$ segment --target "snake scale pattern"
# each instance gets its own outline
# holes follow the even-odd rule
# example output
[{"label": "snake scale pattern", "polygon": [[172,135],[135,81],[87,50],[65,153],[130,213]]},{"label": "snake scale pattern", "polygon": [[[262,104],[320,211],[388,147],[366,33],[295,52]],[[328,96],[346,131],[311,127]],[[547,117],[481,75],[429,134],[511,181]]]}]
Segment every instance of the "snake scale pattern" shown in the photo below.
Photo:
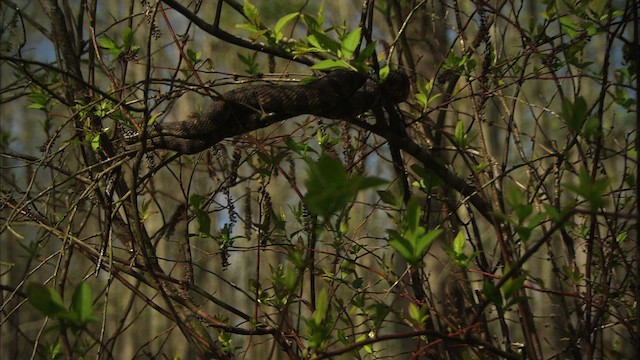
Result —
[{"label": "snake scale pattern", "polygon": [[[295,116],[306,114],[332,119],[349,119],[361,114],[384,101],[394,104],[404,101],[409,94],[409,79],[402,71],[391,71],[383,83],[356,72],[345,70],[336,70],[312,82],[299,85],[280,85],[270,84],[245,86],[228,92],[213,101],[211,105],[200,115],[193,115],[184,121],[166,123],[149,128],[147,140],[147,149],[165,149],[184,154],[194,154],[209,148],[223,139],[246,133]],[[136,134],[126,140],[131,143],[139,141]]]}]

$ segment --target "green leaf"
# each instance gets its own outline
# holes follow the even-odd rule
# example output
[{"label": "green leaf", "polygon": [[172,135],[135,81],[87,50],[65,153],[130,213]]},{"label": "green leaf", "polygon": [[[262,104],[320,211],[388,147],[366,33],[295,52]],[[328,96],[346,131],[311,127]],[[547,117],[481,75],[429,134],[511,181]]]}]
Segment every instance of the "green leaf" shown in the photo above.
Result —
[{"label": "green leaf", "polygon": [[533,232],[534,226],[525,226],[517,225],[516,224],[515,229],[521,240],[527,242],[530,237],[532,230]]},{"label": "green leaf", "polygon": [[97,320],[93,312],[92,296],[92,292],[88,284],[82,282],[77,285],[72,298],[71,309],[77,316],[78,321],[83,324],[90,322]]},{"label": "green leaf", "polygon": [[439,94],[433,94],[433,89],[435,78],[427,82],[421,80],[418,84],[418,94],[416,94],[416,99],[423,109],[423,111],[426,110],[430,103],[442,95],[443,94],[437,93]]},{"label": "green leaf", "polygon": [[319,5],[318,11],[315,18],[318,24],[323,24],[324,22],[324,0],[320,2],[320,7]]},{"label": "green leaf", "polygon": [[587,171],[584,168],[579,175],[578,184],[570,184],[564,183],[564,187],[582,197],[588,202],[589,202],[592,210],[596,210],[606,205],[606,200],[604,197],[610,182],[608,177],[597,178],[593,180]]},{"label": "green leaf", "polygon": [[295,269],[291,267],[287,267],[284,274],[283,281],[283,285],[286,290],[290,292],[291,292],[295,291],[298,285],[298,279],[299,281],[298,273]]},{"label": "green leaf", "polygon": [[422,213],[419,203],[414,199],[410,199],[407,209],[406,222],[406,227],[410,231],[416,231],[420,226],[419,224]]},{"label": "green leaf", "polygon": [[436,186],[439,186],[442,182],[441,178],[436,175],[430,170],[423,167],[417,164],[413,164],[411,167],[412,171],[417,175],[422,178],[420,185],[423,189],[428,190]]},{"label": "green leaf", "polygon": [[588,111],[586,101],[583,97],[577,97],[574,103],[567,99],[563,100],[562,107],[561,116],[569,128],[571,130],[575,133],[579,133],[581,129],[587,118],[587,113]]},{"label": "green leaf", "polygon": [[375,42],[371,42],[361,51],[355,61],[355,62],[358,66],[363,67],[371,57],[375,51],[376,47],[376,43]]},{"label": "green leaf", "polygon": [[66,309],[63,301],[60,295],[55,289],[36,283],[29,283],[27,286],[27,298],[32,305],[46,316],[56,317],[66,312]]},{"label": "green leaf", "polygon": [[453,250],[455,255],[457,256],[462,255],[464,254],[463,249],[465,241],[464,233],[460,230],[454,239],[453,244]]},{"label": "green leaf", "polygon": [[570,280],[576,285],[581,285],[584,275],[578,270],[574,271],[571,267],[567,266],[563,266],[564,273],[567,277]]},{"label": "green leaf", "polygon": [[111,49],[118,48],[118,47],[114,40],[105,35],[104,35],[99,38],[98,39],[98,44],[103,47],[107,49]]},{"label": "green leaf", "polygon": [[100,134],[96,134],[90,137],[90,142],[91,146],[94,151],[98,151],[100,149],[101,143],[101,136]]},{"label": "green leaf", "polygon": [[368,188],[375,187],[386,184],[387,181],[381,178],[375,177],[365,177],[358,175],[352,177],[351,182],[351,189],[356,193],[360,191],[364,190]]},{"label": "green leaf", "polygon": [[206,212],[202,210],[202,197],[196,194],[192,194],[189,199],[189,203],[195,216],[199,226],[199,230],[200,236],[210,236],[211,232],[211,220]]},{"label": "green leaf", "polygon": [[480,253],[475,252],[468,257],[464,252],[465,237],[463,231],[459,231],[454,239],[451,254],[452,259],[454,263],[466,269],[471,261]]},{"label": "green leaf", "polygon": [[316,51],[322,52],[326,52],[337,55],[337,53],[340,47],[339,43],[332,39],[324,33],[319,31],[310,31],[310,35],[306,38],[307,42],[313,46]]},{"label": "green leaf", "polygon": [[312,32],[319,31],[321,27],[322,21],[310,15],[306,14],[303,13],[302,15],[301,13],[302,19],[307,28],[309,32]]},{"label": "green leaf", "polygon": [[38,110],[46,108],[45,107],[45,106],[41,104],[34,103],[27,106],[28,109],[34,109]]},{"label": "green leaf", "polygon": [[298,17],[301,14],[298,12],[293,12],[295,13],[291,13],[284,16],[279,19],[274,27],[274,32],[276,35],[276,41],[280,41],[284,36],[282,32],[283,28],[292,20]]},{"label": "green leaf", "polygon": [[192,64],[196,64],[201,60],[202,52],[200,51],[195,51],[189,48],[188,50],[187,48],[186,54],[189,60]]},{"label": "green leaf", "polygon": [[588,138],[596,138],[600,137],[601,133],[601,124],[600,120],[596,117],[592,116],[588,117],[584,124],[584,136]]},{"label": "green leaf", "polygon": [[129,51],[131,48],[133,36],[133,32],[131,28],[130,27],[126,27],[123,33],[123,45],[124,51]]},{"label": "green leaf", "polygon": [[105,48],[107,53],[114,56],[115,57],[119,57],[122,52],[122,50],[117,44],[114,40],[105,35],[101,37],[98,40],[99,45]]},{"label": "green leaf", "polygon": [[390,72],[390,68],[389,65],[386,65],[381,68],[380,67],[379,74],[380,79],[383,83],[386,80]]},{"label": "green leaf", "polygon": [[436,238],[442,233],[442,229],[435,229],[427,232],[423,234],[418,235],[415,240],[416,246],[415,251],[415,255],[419,256],[419,259],[422,259],[427,250]]},{"label": "green leaf", "polygon": [[567,16],[562,16],[559,20],[561,27],[566,34],[573,40],[576,36],[579,28],[577,24]]},{"label": "green leaf", "polygon": [[316,70],[323,70],[346,69],[354,71],[357,70],[348,63],[343,60],[339,59],[338,60],[332,59],[327,59],[317,63],[312,66],[311,65],[311,69]]},{"label": "green leaf", "polygon": [[455,140],[457,145],[462,149],[466,149],[468,144],[467,141],[467,135],[465,131],[464,124],[462,121],[458,121],[455,128]]},{"label": "green leaf", "polygon": [[388,230],[389,238],[389,244],[408,262],[412,265],[420,260],[416,258],[414,248],[410,241],[408,240],[395,230]]},{"label": "green leaf", "polygon": [[420,315],[419,308],[413,303],[409,303],[408,311],[410,318],[412,318],[414,320],[418,320],[420,319]]},{"label": "green leaf", "polygon": [[470,72],[474,70],[476,66],[476,60],[467,55],[461,57],[453,52],[450,52],[443,64],[443,70],[450,71],[459,74],[463,71]]},{"label": "green leaf", "polygon": [[269,30],[267,29],[261,29],[254,25],[252,24],[246,23],[244,24],[238,24],[237,23],[236,28],[242,29],[250,32],[249,38],[254,41],[255,41],[261,37],[265,34],[269,32]]},{"label": "green leaf", "polygon": [[241,62],[247,66],[247,67],[244,71],[251,75],[258,75],[259,71],[258,70],[259,65],[256,61],[257,57],[257,52],[253,53],[245,56],[245,55],[238,53],[237,54],[237,55]]},{"label": "green leaf", "polygon": [[326,288],[322,288],[320,292],[316,297],[316,308],[312,315],[313,319],[316,324],[321,324],[326,316],[329,306],[328,296]]},{"label": "green leaf", "polygon": [[342,54],[342,58],[347,60],[351,59],[360,41],[361,35],[361,28],[357,28],[346,35],[342,40],[340,45]]},{"label": "green leaf", "polygon": [[429,316],[429,309],[427,305],[423,305],[422,307],[419,307],[413,303],[409,303],[408,309],[408,313],[409,317],[412,321],[418,328],[422,328]]},{"label": "green leaf", "polygon": [[522,204],[514,206],[513,210],[517,217],[520,223],[521,223],[532,214],[533,210],[533,206],[529,204]]},{"label": "green leaf", "polygon": [[400,253],[401,256],[412,266],[419,266],[421,261],[427,250],[436,238],[442,233],[442,229],[436,229],[428,231],[423,227],[419,225],[422,212],[417,201],[412,198],[409,201],[405,217],[399,224],[399,228],[402,229],[402,233],[392,229],[387,230],[389,237],[389,244]]},{"label": "green leaf", "polygon": [[548,204],[543,204],[543,206],[545,210],[545,214],[555,221],[559,221],[561,218],[561,213],[556,209],[552,206]]},{"label": "green leaf", "polygon": [[302,142],[296,142],[293,138],[289,137],[285,137],[284,142],[287,147],[291,150],[297,153],[302,155],[306,155],[309,152],[314,153],[318,153],[306,143]]},{"label": "green leaf", "polygon": [[401,204],[401,200],[399,196],[398,196],[392,192],[387,190],[383,191],[379,191],[377,192],[380,197],[381,201],[387,204],[396,207],[394,206],[398,206]]},{"label": "green leaf", "polygon": [[498,288],[492,283],[489,281],[485,281],[483,287],[483,291],[488,300],[492,302],[493,304],[499,308],[501,308],[503,304],[502,295]]},{"label": "green leaf", "polygon": [[236,24],[235,27],[239,29],[245,30],[253,34],[256,33],[260,33],[260,32],[264,33],[268,30],[261,29],[252,24],[248,23],[245,23],[241,24]]},{"label": "green leaf", "polygon": [[525,280],[525,275],[521,275],[515,278],[511,278],[506,281],[502,287],[502,290],[504,295],[504,299],[508,300],[512,299],[515,294],[522,288]]},{"label": "green leaf", "polygon": [[163,114],[163,112],[159,112],[151,116],[147,123],[148,126],[152,126],[156,121],[159,116]]},{"label": "green leaf", "polygon": [[248,0],[244,0],[243,5],[243,12],[244,14],[253,25],[259,26],[260,24],[260,17],[259,12],[255,5],[254,5]]},{"label": "green leaf", "polygon": [[64,354],[61,342],[59,336],[54,342],[49,344],[43,342],[38,348],[38,354],[45,355],[47,359],[55,360],[64,358]]},{"label": "green leaf", "polygon": [[34,109],[44,109],[48,103],[50,99],[49,95],[43,92],[39,91],[34,91],[28,94],[28,96],[29,100],[32,101],[32,105],[31,103],[27,108]]},{"label": "green leaf", "polygon": [[304,198],[304,202],[311,213],[327,217],[345,206],[351,200],[352,194],[349,190],[347,173],[342,163],[338,160],[323,154],[316,162],[310,161],[308,163],[309,167],[308,178],[305,183],[308,191]]},{"label": "green leaf", "polygon": [[524,204],[525,200],[524,195],[522,190],[516,186],[509,186],[507,187],[506,196],[506,200],[509,205],[513,207]]},{"label": "green leaf", "polygon": [[349,178],[345,168],[341,161],[324,154],[316,161],[307,160],[309,167],[308,178],[305,184],[307,188],[307,192],[303,200],[310,212],[316,215],[327,217],[343,209],[349,202],[353,200],[359,191],[386,183],[385,180],[373,177],[356,176]]},{"label": "green leaf", "polygon": [[608,2],[605,0],[591,0],[593,1],[589,1],[588,5],[591,10],[596,14],[602,14],[605,6]]}]

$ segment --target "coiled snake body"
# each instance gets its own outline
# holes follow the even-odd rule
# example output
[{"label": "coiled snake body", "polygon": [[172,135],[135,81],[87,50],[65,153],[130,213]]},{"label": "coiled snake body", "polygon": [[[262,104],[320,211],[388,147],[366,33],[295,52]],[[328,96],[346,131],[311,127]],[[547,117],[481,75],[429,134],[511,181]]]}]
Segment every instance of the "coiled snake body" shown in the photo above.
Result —
[{"label": "coiled snake body", "polygon": [[[214,145],[223,139],[245,133],[297,115],[308,114],[333,119],[348,119],[363,113],[385,100],[394,105],[405,100],[409,91],[409,82],[407,76],[399,71],[392,71],[382,84],[364,75],[349,70],[336,70],[315,81],[300,85],[261,85],[247,86],[230,91],[218,98],[200,116],[192,116],[184,121],[158,125],[149,130],[147,148],[172,150],[185,154],[193,154],[204,150]],[[127,138],[128,142],[138,141],[138,136]]]}]

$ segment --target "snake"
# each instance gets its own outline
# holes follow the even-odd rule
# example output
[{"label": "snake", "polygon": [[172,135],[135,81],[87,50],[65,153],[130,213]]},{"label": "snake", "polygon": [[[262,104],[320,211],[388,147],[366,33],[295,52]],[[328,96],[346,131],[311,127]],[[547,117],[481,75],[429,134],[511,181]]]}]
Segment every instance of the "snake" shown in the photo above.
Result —
[{"label": "snake", "polygon": [[141,138],[145,139],[146,149],[159,149],[172,150],[182,154],[194,154],[210,148],[222,140],[246,133],[300,115],[311,115],[331,119],[352,119],[383,103],[395,105],[405,100],[409,93],[409,80],[406,74],[399,70],[392,70],[382,82],[370,76],[354,71],[343,69],[338,69],[312,81],[296,85],[274,84],[246,85],[227,92],[215,98],[205,111],[199,114],[193,114],[183,121],[156,124],[148,128],[147,136],[143,137],[136,133],[124,139],[129,143],[139,142]]}]

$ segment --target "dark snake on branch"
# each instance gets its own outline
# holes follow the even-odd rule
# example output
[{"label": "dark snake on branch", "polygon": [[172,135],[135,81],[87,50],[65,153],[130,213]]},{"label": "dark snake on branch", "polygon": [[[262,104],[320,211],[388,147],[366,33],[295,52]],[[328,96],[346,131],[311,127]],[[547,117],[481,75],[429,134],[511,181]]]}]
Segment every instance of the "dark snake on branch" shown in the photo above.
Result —
[{"label": "dark snake on branch", "polygon": [[[386,79],[381,83],[365,75],[353,71],[343,70],[335,70],[321,78],[301,85],[278,85],[270,84],[246,86],[230,91],[215,100],[202,114],[192,116],[184,121],[151,126],[147,138],[147,149],[168,149],[184,154],[194,154],[213,146],[223,139],[265,127],[276,122],[296,116],[306,114],[332,119],[351,119],[384,102],[388,104],[396,104],[405,100],[409,93],[409,79],[402,71],[391,71]],[[135,135],[126,138],[128,143],[136,142],[140,139]]]},{"label": "dark snake on branch", "polygon": [[[368,76],[347,70],[336,70],[312,82],[299,85],[275,85],[271,84],[246,86],[230,91],[213,101],[211,105],[201,115],[193,116],[184,121],[151,126],[148,130],[146,148],[172,150],[182,154],[195,154],[215,145],[223,139],[243,134],[295,116],[306,114],[333,119],[351,120],[369,110],[374,110],[381,106],[385,108],[403,101],[407,98],[410,89],[408,76],[400,71],[391,71],[385,81],[379,82]],[[488,218],[488,206],[475,187],[466,183],[464,179],[458,177],[428,151],[408,139],[403,149],[412,155],[448,184],[465,196]],[[392,129],[403,124],[389,123],[388,140],[400,141],[401,133]],[[139,148],[140,136],[136,134],[125,139],[131,146]]]}]

